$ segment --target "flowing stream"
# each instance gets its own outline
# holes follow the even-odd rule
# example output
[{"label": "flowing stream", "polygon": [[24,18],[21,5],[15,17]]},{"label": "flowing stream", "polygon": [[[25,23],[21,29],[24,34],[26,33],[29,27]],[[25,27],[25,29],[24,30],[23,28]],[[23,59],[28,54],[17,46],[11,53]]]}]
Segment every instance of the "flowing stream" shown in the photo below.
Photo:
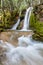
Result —
[{"label": "flowing stream", "polygon": [[17,22],[12,28],[12,30],[16,30],[20,22],[20,20],[19,18]]},{"label": "flowing stream", "polygon": [[[18,45],[19,46],[15,47],[9,43],[7,42],[3,42],[1,39],[0,42],[0,48],[1,46],[0,51],[0,60],[2,65],[43,65],[43,43],[34,41],[32,39],[30,34],[29,36],[25,37],[23,36],[18,38]],[[15,43],[15,42],[14,41],[14,43]]]},{"label": "flowing stream", "polygon": [[[29,35],[25,37],[24,35],[18,38],[18,46],[16,47],[7,42],[2,42],[4,41],[0,40],[0,64],[3,65],[43,65],[43,43],[41,42],[39,42],[32,40],[32,35]],[[26,30],[28,30],[29,23],[31,12],[33,8],[31,7],[29,7],[26,12],[25,18],[24,21],[23,31]],[[15,26],[11,29],[16,30],[17,27],[19,22],[20,22],[20,20],[19,18],[17,24],[15,24]],[[11,38],[12,40],[13,35]],[[14,43],[15,43],[15,42],[14,41]]]}]

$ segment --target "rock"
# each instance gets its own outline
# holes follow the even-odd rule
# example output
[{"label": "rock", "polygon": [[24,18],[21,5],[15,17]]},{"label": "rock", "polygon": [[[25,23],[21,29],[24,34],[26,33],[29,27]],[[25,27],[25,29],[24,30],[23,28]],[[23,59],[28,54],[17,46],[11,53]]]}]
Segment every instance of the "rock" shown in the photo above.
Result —
[{"label": "rock", "polygon": [[31,37],[34,39],[38,41],[43,41],[43,35],[35,34]]}]

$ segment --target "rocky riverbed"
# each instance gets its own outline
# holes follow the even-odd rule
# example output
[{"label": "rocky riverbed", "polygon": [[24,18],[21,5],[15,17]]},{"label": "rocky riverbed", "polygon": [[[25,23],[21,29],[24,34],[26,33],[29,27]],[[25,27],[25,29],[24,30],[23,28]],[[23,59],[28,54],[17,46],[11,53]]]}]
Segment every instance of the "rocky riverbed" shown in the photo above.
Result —
[{"label": "rocky riverbed", "polygon": [[18,38],[24,35],[24,36],[28,36],[29,34],[33,34],[33,32],[31,31],[9,31],[5,32],[1,32],[0,35],[0,40],[3,40],[5,43],[5,41],[10,43],[14,45],[15,46],[19,45],[18,44]]}]

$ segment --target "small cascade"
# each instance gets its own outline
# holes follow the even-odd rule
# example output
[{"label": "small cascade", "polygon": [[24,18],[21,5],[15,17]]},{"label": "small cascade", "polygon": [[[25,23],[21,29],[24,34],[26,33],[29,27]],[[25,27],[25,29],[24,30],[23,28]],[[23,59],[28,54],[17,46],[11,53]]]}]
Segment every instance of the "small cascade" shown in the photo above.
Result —
[{"label": "small cascade", "polygon": [[33,7],[29,7],[26,12],[24,20],[24,24],[22,30],[26,30],[24,31],[28,30],[29,26],[29,23],[31,14]]},{"label": "small cascade", "polygon": [[[29,37],[24,37],[24,35],[18,38],[18,42],[19,46],[25,46],[23,47],[33,44],[31,41],[32,36],[30,34]],[[28,42],[27,43],[27,41],[28,41]]]},{"label": "small cascade", "polygon": [[18,19],[17,23],[13,26],[11,30],[16,30],[20,22],[20,19]]},{"label": "small cascade", "polygon": [[[43,65],[43,42],[39,42],[38,40],[38,42],[33,40],[32,38],[32,34],[31,34],[27,36],[24,36],[24,35],[18,38],[18,46],[16,46],[16,47],[12,45],[13,44],[6,42],[2,42],[4,41],[0,40],[0,65]],[[26,12],[25,19],[24,20],[24,24],[22,30],[24,31],[28,31],[30,18],[33,7],[29,7]],[[20,22],[20,19],[18,19],[17,23],[13,26],[12,30],[16,30],[16,29]],[[14,33],[10,38],[10,40],[12,40],[14,36]],[[17,33],[16,32],[16,34],[17,34]],[[15,38],[15,40],[16,40],[16,39]],[[15,45],[15,42],[14,43]]]},{"label": "small cascade", "polygon": [[[19,43],[18,46],[16,48],[9,43],[8,42],[2,42],[2,40],[0,40],[0,47],[1,47],[1,50],[0,50],[1,51],[0,54],[2,54],[2,58],[1,55],[0,55],[1,63],[2,63],[2,65],[43,65],[43,43],[39,43],[39,42],[32,41],[31,35],[27,36],[27,37],[24,37],[24,36],[20,37],[18,39],[19,40]],[[5,54],[3,55],[3,54]],[[2,44],[3,43],[3,44]],[[3,50],[4,50],[4,51]],[[2,52],[3,51],[3,52]]]}]

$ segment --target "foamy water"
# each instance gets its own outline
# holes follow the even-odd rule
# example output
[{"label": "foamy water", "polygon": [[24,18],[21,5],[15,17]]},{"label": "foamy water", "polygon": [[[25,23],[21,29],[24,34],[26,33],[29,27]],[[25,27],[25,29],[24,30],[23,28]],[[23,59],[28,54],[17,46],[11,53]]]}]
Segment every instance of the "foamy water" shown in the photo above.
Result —
[{"label": "foamy water", "polygon": [[29,23],[31,14],[33,7],[29,7],[26,12],[24,20],[24,24],[22,30],[23,31],[27,31],[29,27]]},{"label": "foamy water", "polygon": [[16,30],[20,22],[20,19],[18,19],[17,23],[13,26],[11,30]]},{"label": "foamy water", "polygon": [[[39,43],[34,41],[35,42],[32,42],[31,35],[26,37],[23,36],[19,38],[18,39],[18,46],[15,48],[14,46],[7,42],[2,42],[4,41],[0,40],[0,46],[4,49],[5,49],[7,50],[3,52],[5,55],[4,59],[5,58],[7,59],[1,60],[1,61],[3,65],[43,65],[43,43]],[[23,44],[24,44],[24,45],[23,46]],[[0,51],[1,51],[1,50],[0,49]],[[4,57],[2,57],[2,58],[3,58]]]},{"label": "foamy water", "polygon": [[[36,41],[32,40],[32,35],[30,35],[26,37],[24,35],[18,38],[18,46],[17,47],[14,47],[14,46],[7,42],[4,42],[2,40],[0,40],[0,63],[1,65],[43,65],[43,43],[42,42],[39,42],[40,41],[36,42]],[[29,25],[30,14],[31,15],[32,8],[31,7],[27,9],[26,15],[25,15],[24,27],[23,27],[23,31],[27,31],[27,32],[30,32],[27,29]],[[12,28],[12,30],[16,30],[17,27],[20,21],[20,20],[18,20],[17,24],[14,25],[14,27]],[[13,39],[13,35],[11,36],[10,40],[12,40]],[[28,16],[28,13],[29,13],[29,16]],[[29,18],[28,17],[29,17]],[[15,42],[14,42],[15,43]]]}]

